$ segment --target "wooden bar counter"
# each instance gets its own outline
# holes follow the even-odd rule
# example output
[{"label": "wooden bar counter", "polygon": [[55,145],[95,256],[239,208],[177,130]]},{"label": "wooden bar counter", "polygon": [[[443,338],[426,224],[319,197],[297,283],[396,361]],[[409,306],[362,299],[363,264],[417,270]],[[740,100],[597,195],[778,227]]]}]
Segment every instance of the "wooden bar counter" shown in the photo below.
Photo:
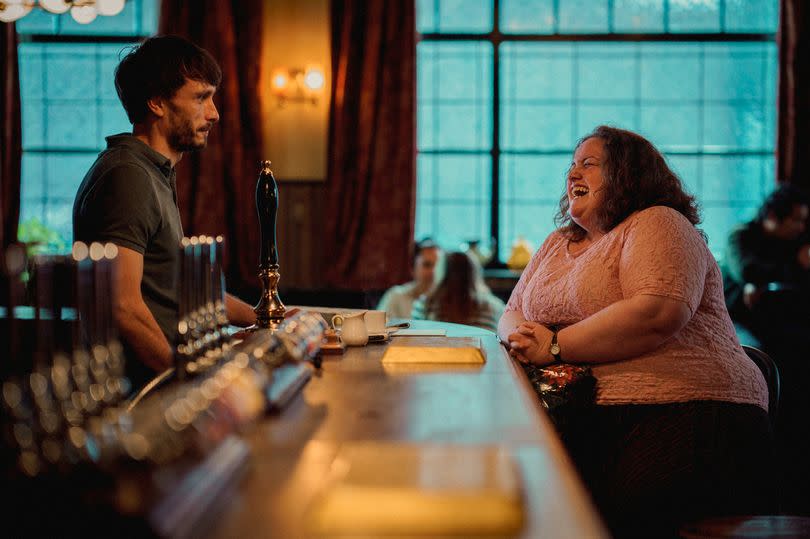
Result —
[{"label": "wooden bar counter", "polygon": [[254,425],[244,436],[253,454],[245,475],[213,520],[207,535],[214,538],[255,537],[297,538],[310,536],[306,509],[327,480],[331,465],[342,444],[363,441],[473,445],[496,444],[506,448],[517,461],[525,492],[525,519],[520,538],[586,538],[608,536],[565,451],[519,366],[514,364],[491,332],[460,325],[415,321],[411,328],[445,328],[447,337],[471,336],[480,338],[487,360],[482,366],[408,365],[393,370],[380,362],[387,347],[402,340],[422,337],[393,337],[389,342],[348,348],[343,355],[325,356],[322,368],[286,408]]}]

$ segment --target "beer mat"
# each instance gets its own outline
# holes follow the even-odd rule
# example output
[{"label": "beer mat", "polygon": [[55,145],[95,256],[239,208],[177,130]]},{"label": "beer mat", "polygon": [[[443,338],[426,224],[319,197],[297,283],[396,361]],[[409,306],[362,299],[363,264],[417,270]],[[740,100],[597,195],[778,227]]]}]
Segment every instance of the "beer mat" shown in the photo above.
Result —
[{"label": "beer mat", "polygon": [[395,342],[387,348],[382,359],[382,364],[405,363],[458,364],[482,364],[486,361],[480,339],[475,337],[455,337],[451,338],[443,337],[439,338],[431,336]]},{"label": "beer mat", "polygon": [[313,533],[326,535],[399,536],[510,536],[520,531],[524,521],[524,503],[523,488],[518,465],[505,448],[487,445],[404,444],[375,442],[357,442],[343,444],[332,464],[327,482],[307,509],[307,521]]}]

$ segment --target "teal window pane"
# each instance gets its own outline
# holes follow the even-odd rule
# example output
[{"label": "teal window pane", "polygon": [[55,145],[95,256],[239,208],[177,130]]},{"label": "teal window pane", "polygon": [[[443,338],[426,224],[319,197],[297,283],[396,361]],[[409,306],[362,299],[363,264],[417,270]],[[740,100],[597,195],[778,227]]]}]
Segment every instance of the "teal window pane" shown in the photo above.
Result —
[{"label": "teal window pane", "polygon": [[699,144],[701,109],[697,104],[661,104],[654,106],[644,106],[640,112],[640,133],[654,143],[661,151],[698,151]]},{"label": "teal window pane", "polygon": [[[46,161],[45,154],[33,153],[24,152],[21,164],[21,189],[20,196],[23,201],[41,200],[47,196],[46,175]],[[21,205],[25,206],[25,202]]]},{"label": "teal window pane", "polygon": [[101,137],[98,144],[106,148],[106,143],[103,139],[108,136],[126,132],[132,132],[132,125],[129,121],[123,108],[119,103],[104,103],[99,106],[100,133]]},{"label": "teal window pane", "polygon": [[418,104],[417,129],[417,142],[420,150],[433,149],[452,149],[475,150],[491,148],[492,126],[492,46],[488,43],[469,42],[455,43],[422,42],[418,46],[417,100]]},{"label": "teal window pane", "polygon": [[437,32],[438,26],[438,10],[439,0],[416,0],[415,8],[416,10],[416,26],[417,32],[424,33],[432,33]]},{"label": "teal window pane", "polygon": [[500,230],[499,239],[500,259],[506,260],[515,241],[520,238],[526,239],[534,248],[538,247],[555,228],[554,217],[559,209],[559,200],[565,190],[565,176],[572,154],[566,153],[557,155],[503,155],[501,159],[501,203],[499,209]]},{"label": "teal window pane", "polygon": [[570,44],[542,43],[506,43],[501,48],[501,137],[500,144],[503,149],[531,149],[539,147],[569,148],[574,138],[572,130],[574,87],[574,47]]},{"label": "teal window pane", "polygon": [[591,131],[598,125],[607,125],[615,127],[637,131],[640,121],[638,108],[635,104],[627,103],[583,103],[578,108],[576,137],[578,139]]},{"label": "teal window pane", "polygon": [[720,17],[719,4],[720,0],[671,0],[669,3],[669,30],[672,32],[689,33],[702,32],[716,32],[720,30]]},{"label": "teal window pane", "polygon": [[641,43],[640,75],[641,99],[651,102],[696,100],[700,99],[701,93],[700,79],[702,50],[701,45],[672,43],[673,44],[647,44]]},{"label": "teal window pane", "polygon": [[664,0],[613,0],[613,31],[620,33],[640,33],[644,32],[657,33],[664,31],[664,19],[663,14]]},{"label": "teal window pane", "polygon": [[25,101],[42,100],[44,96],[45,77],[44,62],[43,56],[44,46],[39,44],[25,43],[19,45],[18,50],[19,78],[21,95]]},{"label": "teal window pane", "polygon": [[514,150],[530,150],[540,148],[550,148],[555,150],[572,148],[577,135],[573,130],[574,106],[570,103],[558,103],[554,104],[522,104],[510,107],[503,106],[501,110],[502,118],[501,145],[503,149]]},{"label": "teal window pane", "polygon": [[56,231],[63,240],[63,246],[61,250],[68,251],[73,241],[72,230],[72,209],[73,197],[69,199],[49,199],[47,204],[44,208],[44,221],[48,226]]},{"label": "teal window pane", "polygon": [[97,109],[93,102],[75,102],[53,101],[46,104],[47,123],[45,145],[54,148],[70,148],[90,150],[98,148],[101,143],[102,136],[99,132]]},{"label": "teal window pane", "polygon": [[716,151],[750,150],[757,151],[767,151],[774,145],[769,139],[769,131],[767,127],[762,104],[754,101],[737,101],[726,104],[720,104],[706,103],[704,110],[704,133],[703,144],[706,149]]},{"label": "teal window pane", "polygon": [[493,28],[493,9],[492,0],[416,0],[416,11],[417,31],[421,33],[490,33]]},{"label": "teal window pane", "polygon": [[22,113],[22,145],[23,149],[34,148],[42,148],[45,144],[45,109],[42,100],[35,100],[24,100],[21,111]]},{"label": "teal window pane", "polygon": [[765,173],[766,163],[772,163],[772,158],[760,156],[720,156],[710,155],[703,157],[702,164],[703,168],[701,202],[708,206],[727,205],[756,205],[760,203],[772,186],[768,183],[771,177]]},{"label": "teal window pane", "polygon": [[577,64],[577,96],[581,99],[633,101],[636,97],[636,91],[638,79],[637,74],[639,63],[636,54],[638,49],[636,45],[596,43],[580,45]]},{"label": "teal window pane", "polygon": [[525,34],[529,33],[548,34],[553,33],[556,27],[555,20],[554,4],[553,0],[501,0],[499,6],[499,28],[502,33],[515,34]]},{"label": "teal window pane", "polygon": [[606,33],[609,31],[608,22],[608,0],[559,0],[559,29],[560,33]]},{"label": "teal window pane", "polygon": [[20,34],[51,34],[56,33],[58,16],[41,9],[32,9],[26,16],[15,22],[16,31]]},{"label": "teal window pane", "polygon": [[504,102],[515,102],[551,100],[570,100],[574,92],[574,62],[574,47],[570,44],[542,43],[504,43],[500,48],[501,88],[501,97]]},{"label": "teal window pane", "polygon": [[725,31],[730,32],[753,32],[776,33],[778,24],[778,3],[773,0],[725,0]]},{"label": "teal window pane", "polygon": [[434,154],[430,155],[421,154],[418,159],[418,170],[417,185],[418,201],[416,213],[416,237],[430,236],[447,249],[456,249],[464,242],[475,239],[482,240],[489,239],[491,196],[490,198],[491,166],[491,159],[489,155],[467,155],[463,156]]},{"label": "teal window pane", "polygon": [[97,152],[93,151],[86,153],[61,153],[51,152],[45,155],[45,175],[44,182],[48,190],[47,194],[49,198],[68,200],[72,203],[79,185],[90,167],[97,157]]},{"label": "teal window pane", "polygon": [[730,44],[706,44],[705,49],[704,92],[706,99],[744,99],[763,100],[768,82],[763,76],[767,67],[767,50],[773,47],[773,44],[752,43],[732,43]]},{"label": "teal window pane", "polygon": [[756,214],[759,204],[750,204],[730,205],[726,204],[714,205],[707,204],[702,207],[703,222],[699,226],[707,236],[709,249],[720,264],[724,258],[729,234],[740,224],[753,218]]},{"label": "teal window pane", "polygon": [[[114,16],[98,16],[89,24],[79,24],[68,14],[60,15],[61,34],[77,35],[148,35],[156,32],[156,27],[144,28],[144,20],[156,20],[156,0],[142,0],[138,1],[127,1],[122,12]],[[151,15],[144,17],[150,11]]]},{"label": "teal window pane", "polygon": [[97,93],[98,84],[96,67],[97,63],[96,46],[91,44],[61,44],[55,43],[47,46],[45,57],[45,92],[52,101],[58,101],[94,100]]},{"label": "teal window pane", "polygon": [[701,165],[702,157],[695,155],[676,155],[670,154],[665,155],[668,165],[679,177],[686,191],[700,200],[702,195],[701,174]]}]

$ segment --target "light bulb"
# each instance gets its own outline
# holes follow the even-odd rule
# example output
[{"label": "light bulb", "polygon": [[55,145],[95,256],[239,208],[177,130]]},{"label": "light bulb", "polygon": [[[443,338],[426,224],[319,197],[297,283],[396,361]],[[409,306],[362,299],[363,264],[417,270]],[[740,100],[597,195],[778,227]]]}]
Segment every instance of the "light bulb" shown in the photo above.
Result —
[{"label": "light bulb", "polygon": [[5,22],[13,22],[25,16],[31,9],[31,5],[25,5],[27,4],[6,2],[0,4],[0,21]]},{"label": "light bulb", "polygon": [[93,5],[88,5],[84,6],[73,6],[70,10],[71,15],[73,19],[77,22],[81,24],[87,24],[93,21],[97,16],[97,11]]},{"label": "light bulb", "polygon": [[124,9],[125,5],[125,0],[97,0],[96,7],[98,14],[106,16],[113,16],[118,14]]},{"label": "light bulb", "polygon": [[43,9],[55,14],[59,14],[67,12],[70,8],[70,4],[64,0],[39,0],[39,3]]},{"label": "light bulb", "polygon": [[304,83],[309,89],[313,90],[317,90],[323,87],[324,83],[324,75],[319,69],[315,68],[309,68],[304,77]]},{"label": "light bulb", "polygon": [[272,80],[273,86],[278,89],[282,89],[286,87],[288,83],[288,77],[286,73],[282,71],[279,71],[273,75]]}]

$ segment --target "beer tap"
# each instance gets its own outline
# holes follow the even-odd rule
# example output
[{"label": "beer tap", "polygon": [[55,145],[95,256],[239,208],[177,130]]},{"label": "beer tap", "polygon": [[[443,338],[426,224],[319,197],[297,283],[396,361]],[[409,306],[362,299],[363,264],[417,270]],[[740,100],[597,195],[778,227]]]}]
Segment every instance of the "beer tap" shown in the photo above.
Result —
[{"label": "beer tap", "polygon": [[278,206],[278,187],[270,167],[271,161],[260,161],[260,172],[256,188],[256,206],[260,224],[261,239],[259,276],[262,286],[262,293],[259,302],[254,309],[257,316],[256,324],[249,329],[268,328],[275,329],[284,318],[285,308],[278,294],[278,284],[280,277],[276,239],[276,222]]}]

